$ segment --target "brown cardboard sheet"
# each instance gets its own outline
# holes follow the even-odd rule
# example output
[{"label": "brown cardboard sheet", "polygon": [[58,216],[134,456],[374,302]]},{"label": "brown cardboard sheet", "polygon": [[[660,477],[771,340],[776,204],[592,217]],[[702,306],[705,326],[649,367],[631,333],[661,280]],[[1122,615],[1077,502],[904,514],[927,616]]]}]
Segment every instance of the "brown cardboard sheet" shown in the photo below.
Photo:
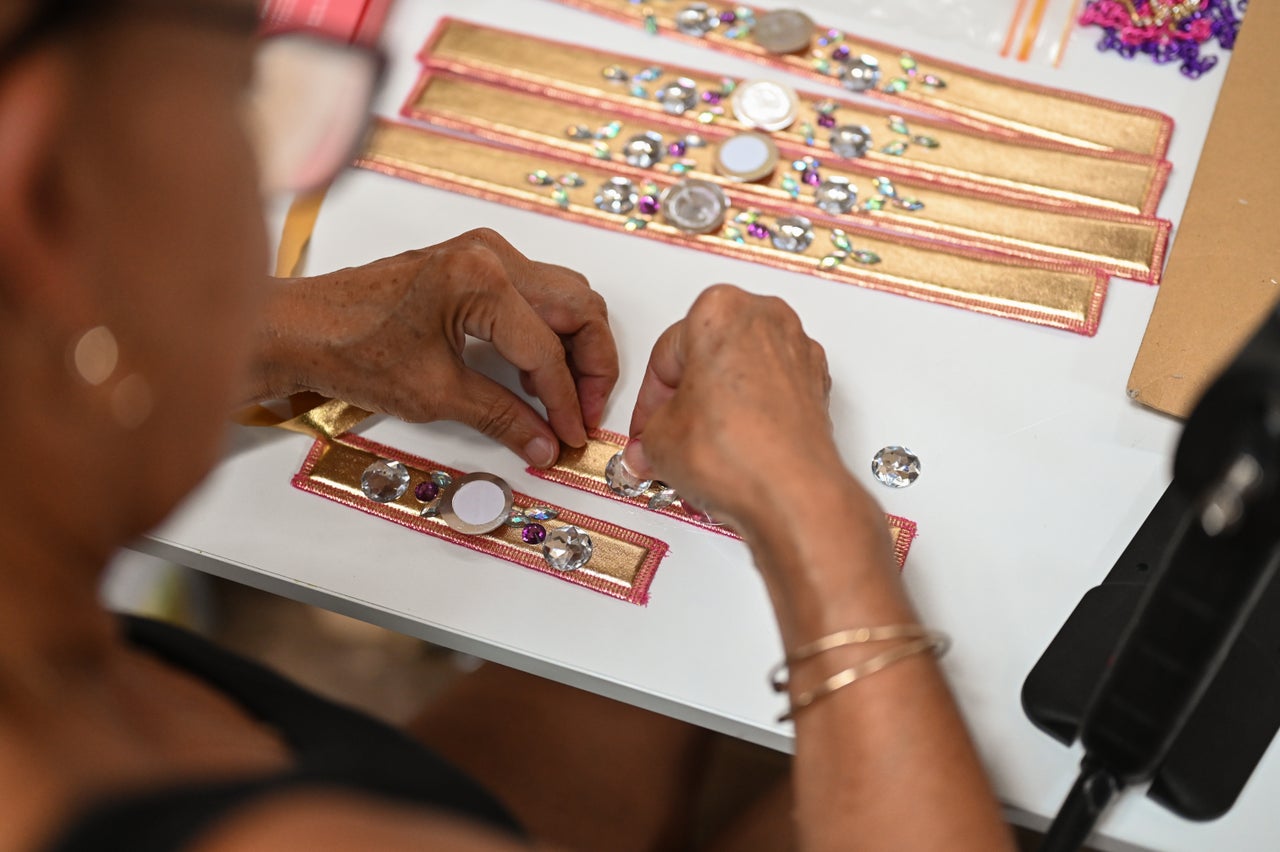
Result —
[{"label": "brown cardboard sheet", "polygon": [[1218,102],[1183,219],[1179,227],[1153,313],[1129,380],[1129,396],[1156,409],[1185,418],[1207,385],[1229,361],[1280,296],[1280,114],[1280,74],[1276,74],[1275,45],[1280,39],[1280,2],[1250,3]]}]

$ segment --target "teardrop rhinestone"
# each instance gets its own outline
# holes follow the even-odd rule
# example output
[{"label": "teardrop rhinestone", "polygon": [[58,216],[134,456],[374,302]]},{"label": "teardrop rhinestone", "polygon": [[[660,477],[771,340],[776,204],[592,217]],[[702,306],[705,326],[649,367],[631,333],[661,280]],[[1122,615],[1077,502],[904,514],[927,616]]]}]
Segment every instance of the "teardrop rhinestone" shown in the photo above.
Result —
[{"label": "teardrop rhinestone", "polygon": [[634,75],[634,79],[645,82],[651,82],[658,79],[663,73],[663,68],[656,66],[649,66]]},{"label": "teardrop rhinestone", "polygon": [[882,149],[882,153],[894,156],[900,156],[904,154],[908,148],[908,143],[900,141],[896,141],[887,145]]},{"label": "teardrop rhinestone", "polygon": [[889,127],[892,131],[900,134],[907,135],[910,133],[909,129],[905,122],[901,117],[895,116],[891,116],[889,122]]},{"label": "teardrop rhinestone", "polygon": [[915,212],[924,208],[924,203],[915,198],[900,198],[895,201],[899,207],[910,212]]},{"label": "teardrop rhinestone", "polygon": [[938,89],[946,88],[946,84],[944,80],[932,74],[925,74],[921,81],[927,87]]},{"label": "teardrop rhinestone", "polygon": [[873,252],[865,250],[856,250],[849,255],[859,263],[870,265],[877,264],[881,262],[880,256]]},{"label": "teardrop rhinestone", "polygon": [[581,140],[593,139],[594,134],[587,126],[578,124],[579,125],[569,125],[565,131],[566,136],[572,139]]},{"label": "teardrop rhinestone", "polygon": [[899,62],[900,67],[906,72],[911,73],[917,69],[918,65],[914,58],[907,54],[903,54],[900,59]]},{"label": "teardrop rhinestone", "polygon": [[864,210],[871,212],[880,211],[884,208],[885,200],[883,197],[872,197],[866,199],[863,203]]},{"label": "teardrop rhinestone", "polygon": [[831,241],[835,248],[842,252],[847,253],[854,250],[847,234],[843,230],[835,229],[831,233]]},{"label": "teardrop rhinestone", "polygon": [[909,81],[903,78],[894,78],[884,85],[883,92],[894,94],[901,93],[907,90],[909,86]]},{"label": "teardrop rhinestone", "polygon": [[599,128],[595,134],[596,138],[605,139],[615,139],[619,134],[622,127],[622,123],[616,120]]},{"label": "teardrop rhinestone", "polygon": [[585,185],[585,181],[580,175],[575,172],[568,172],[560,176],[557,180],[558,184],[565,187],[577,188]]},{"label": "teardrop rhinestone", "polygon": [[432,471],[430,474],[431,481],[441,488],[449,488],[453,483],[453,479],[451,475],[442,471]]},{"label": "teardrop rhinestone", "polygon": [[925,148],[934,149],[940,147],[940,143],[935,138],[924,135],[917,135],[912,137],[913,142]]},{"label": "teardrop rhinestone", "polygon": [[611,65],[606,67],[602,71],[602,76],[606,79],[615,82],[628,82],[629,76],[619,65]]},{"label": "teardrop rhinestone", "polygon": [[438,505],[432,504],[424,507],[421,511],[420,515],[424,518],[438,518],[440,511]]},{"label": "teardrop rhinestone", "polygon": [[845,259],[846,255],[839,253],[833,253],[822,258],[819,262],[819,267],[826,269],[834,268],[842,264]]},{"label": "teardrop rhinestone", "polygon": [[547,171],[541,169],[528,173],[527,180],[530,184],[537,186],[546,186],[552,184],[552,179]]},{"label": "teardrop rhinestone", "polygon": [[558,510],[545,506],[535,506],[528,509],[525,514],[528,518],[538,521],[546,521],[555,520],[559,515]]},{"label": "teardrop rhinestone", "polygon": [[873,182],[877,192],[881,195],[889,198],[893,198],[897,196],[896,188],[891,180],[886,177],[876,177]]}]

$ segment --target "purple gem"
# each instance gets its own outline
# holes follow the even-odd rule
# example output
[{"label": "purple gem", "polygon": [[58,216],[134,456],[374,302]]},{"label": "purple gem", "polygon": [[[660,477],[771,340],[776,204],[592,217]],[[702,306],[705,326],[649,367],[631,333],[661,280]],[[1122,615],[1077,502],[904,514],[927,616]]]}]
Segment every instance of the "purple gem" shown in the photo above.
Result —
[{"label": "purple gem", "polygon": [[428,503],[436,499],[439,493],[439,487],[433,482],[429,480],[424,480],[416,485],[414,491],[415,497],[422,502]]},{"label": "purple gem", "polygon": [[701,99],[706,103],[714,105],[721,103],[722,97],[720,93],[712,91],[706,91],[701,94]]},{"label": "purple gem", "polygon": [[829,114],[821,114],[817,120],[818,124],[824,128],[833,128],[836,124],[836,120],[834,116]]},{"label": "purple gem", "polygon": [[546,538],[546,530],[541,524],[531,523],[522,528],[521,533],[522,540],[527,544],[534,545],[542,543]]},{"label": "purple gem", "polygon": [[802,177],[803,181],[810,186],[819,186],[822,182],[822,178],[816,169],[808,169]]},{"label": "purple gem", "polygon": [[842,61],[848,58],[850,54],[849,47],[842,45],[832,51],[831,59],[837,61]]},{"label": "purple gem", "polygon": [[719,18],[722,24],[731,25],[737,21],[736,13],[732,11],[725,11],[720,14]]},{"label": "purple gem", "polygon": [[761,239],[766,239],[769,235],[769,230],[763,225],[757,222],[754,222],[749,225],[747,229],[747,233],[754,238]]},{"label": "purple gem", "polygon": [[646,215],[654,215],[658,212],[660,207],[659,200],[655,197],[651,195],[645,195],[639,200],[638,207],[640,212]]},{"label": "purple gem", "polygon": [[682,140],[678,140],[669,144],[667,149],[669,154],[675,157],[683,157],[687,151],[687,143]]}]

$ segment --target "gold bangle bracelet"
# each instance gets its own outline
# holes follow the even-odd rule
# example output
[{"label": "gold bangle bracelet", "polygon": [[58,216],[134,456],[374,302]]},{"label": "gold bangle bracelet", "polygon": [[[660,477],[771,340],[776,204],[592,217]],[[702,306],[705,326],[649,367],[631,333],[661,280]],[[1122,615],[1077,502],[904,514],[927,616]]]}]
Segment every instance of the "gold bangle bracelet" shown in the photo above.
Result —
[{"label": "gold bangle bracelet", "polygon": [[847,629],[826,635],[796,648],[769,670],[768,679],[773,689],[779,693],[788,689],[788,680],[783,676],[788,667],[829,650],[850,645],[897,639],[920,639],[943,636],[918,624],[898,624]]},{"label": "gold bangle bracelet", "polygon": [[798,713],[823,698],[856,681],[876,673],[899,661],[922,652],[931,651],[940,657],[949,648],[950,640],[945,634],[931,631],[927,636],[906,643],[831,676],[813,689],[792,698],[789,709],[777,718],[779,722],[793,720]]}]

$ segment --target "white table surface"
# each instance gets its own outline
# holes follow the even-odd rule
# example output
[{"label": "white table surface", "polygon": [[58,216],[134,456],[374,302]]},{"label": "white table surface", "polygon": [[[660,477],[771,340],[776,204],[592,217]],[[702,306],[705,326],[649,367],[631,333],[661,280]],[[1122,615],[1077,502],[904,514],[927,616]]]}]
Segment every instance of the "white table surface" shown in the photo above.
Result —
[{"label": "white table surface", "polygon": [[[827,351],[836,381],[832,409],[845,460],[888,509],[920,524],[904,575],[925,622],[952,633],[956,645],[943,664],[1000,794],[1016,817],[1035,825],[1054,813],[1074,778],[1079,756],[1030,726],[1018,705],[1021,681],[1083,593],[1108,571],[1167,483],[1178,423],[1128,401],[1124,385],[1157,290],[1134,282],[1113,280],[1097,337],[1090,338],[933,305],[572,224],[363,172],[351,172],[332,190],[315,231],[309,271],[325,271],[446,239],[470,227],[494,226],[529,256],[581,269],[608,299],[624,370],[604,425],[624,432],[650,344],[706,284],[723,280],[789,300]],[[376,440],[459,467],[497,472],[518,489],[657,536],[672,546],[653,583],[649,607],[633,606],[422,535],[290,488],[310,441],[275,430],[235,429],[224,462],[167,523],[137,549],[780,749],[790,748],[791,728],[773,721],[783,704],[766,686],[764,673],[781,652],[766,594],[741,544],[652,514],[529,477],[517,458],[455,424],[411,425],[381,418],[363,431]],[[917,0],[900,15],[868,14],[860,28],[868,35],[988,69],[1162,109],[1178,121],[1170,156],[1175,168],[1160,214],[1178,220],[1224,69],[1192,84],[1172,69],[1128,62],[1093,51],[1094,34],[1079,33],[1061,68],[996,60],[987,37],[939,39],[939,26],[912,28]],[[1262,850],[1274,848],[1270,799],[1280,788],[1280,767],[1269,753],[1231,814],[1210,824],[1187,824],[1135,793],[1122,800],[1102,822],[1100,844],[1113,848]],[[742,75],[750,66],[540,1],[470,0],[461,18]],[[445,3],[401,0],[387,27],[393,64],[377,111],[394,116],[417,71],[414,55]],[[880,446],[897,443],[920,454],[924,474],[912,488],[894,492],[872,481],[868,460]],[[806,0],[815,18],[854,29],[858,7],[838,0]],[[516,388],[515,377],[484,348],[472,348],[472,360]],[[1001,33],[1014,3],[971,0],[968,9],[985,7]]]}]

